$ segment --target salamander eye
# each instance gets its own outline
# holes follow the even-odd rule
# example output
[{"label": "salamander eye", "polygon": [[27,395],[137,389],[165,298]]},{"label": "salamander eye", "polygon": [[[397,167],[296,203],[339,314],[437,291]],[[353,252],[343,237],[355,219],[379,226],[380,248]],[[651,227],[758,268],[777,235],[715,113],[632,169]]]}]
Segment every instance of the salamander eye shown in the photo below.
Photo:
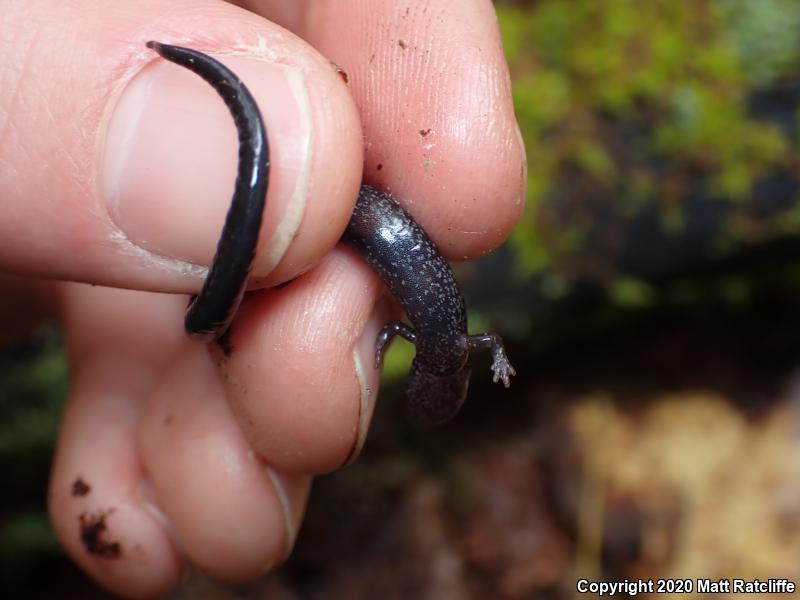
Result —
[{"label": "salamander eye", "polygon": [[440,377],[416,368],[416,362],[407,380],[405,390],[407,401],[407,408],[410,418],[423,425],[437,425],[452,419],[460,409],[466,397],[471,370],[468,365],[457,372],[447,377]]}]

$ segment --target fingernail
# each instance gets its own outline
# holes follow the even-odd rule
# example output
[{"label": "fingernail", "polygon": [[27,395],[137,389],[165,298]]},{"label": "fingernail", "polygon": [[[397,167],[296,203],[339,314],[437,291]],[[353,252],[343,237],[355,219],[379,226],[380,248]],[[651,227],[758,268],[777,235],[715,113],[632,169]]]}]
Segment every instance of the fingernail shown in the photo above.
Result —
[{"label": "fingernail", "polygon": [[[276,562],[284,560],[290,555],[295,543],[297,532],[294,524],[295,520],[292,511],[292,507],[287,490],[286,486],[278,473],[272,467],[266,467],[266,471],[274,487],[283,514],[286,533],[286,549],[283,556],[275,561]],[[270,564],[266,570],[270,570],[275,564]]]},{"label": "fingernail", "polygon": [[139,500],[141,504],[154,518],[163,528],[166,536],[175,549],[175,555],[180,567],[183,571],[182,581],[185,582],[188,578],[191,570],[185,558],[185,553],[171,523],[167,517],[160,509],[157,502],[157,496],[152,481],[149,477],[145,477],[139,481]]},{"label": "fingernail", "polygon": [[358,419],[356,435],[352,449],[344,465],[351,464],[359,455],[365,442],[375,405],[380,377],[380,370],[375,368],[376,339],[383,326],[392,319],[393,307],[388,298],[382,297],[376,303],[363,329],[361,336],[353,350],[353,357],[356,376],[360,388]]},{"label": "fingernail", "polygon": [[516,137],[521,153],[520,185],[521,191],[519,196],[518,196],[516,204],[520,205],[524,205],[527,197],[528,177],[527,152],[524,138],[518,121],[516,124]]},{"label": "fingernail", "polygon": [[[211,262],[234,188],[238,156],[238,140],[234,123],[223,101],[207,83],[188,70],[157,57],[128,83],[117,103],[109,123],[103,166],[103,184],[110,215],[128,241],[153,253],[205,266]],[[265,120],[270,151],[271,170],[266,210],[253,275],[267,275],[281,259],[298,228],[305,208],[312,155],[313,129],[308,93],[302,73],[295,68],[249,57],[226,56],[218,58],[242,78],[256,99]]]},{"label": "fingernail", "polygon": [[164,528],[169,534],[175,544],[174,529],[164,513],[158,508],[157,499],[152,480],[148,478],[144,478],[140,481],[139,488],[139,498],[142,505]]}]

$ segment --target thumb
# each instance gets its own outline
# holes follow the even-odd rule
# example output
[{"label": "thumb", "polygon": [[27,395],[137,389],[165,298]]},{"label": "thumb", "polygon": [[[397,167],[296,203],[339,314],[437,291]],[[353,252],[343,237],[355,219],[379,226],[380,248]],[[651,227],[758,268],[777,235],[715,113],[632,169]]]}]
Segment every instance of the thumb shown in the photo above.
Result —
[{"label": "thumb", "polygon": [[272,23],[226,3],[199,0],[177,3],[166,0],[115,4],[95,0],[78,3],[5,3],[0,28],[12,34],[0,37],[0,51],[5,64],[0,73],[0,192],[5,212],[0,222],[0,270],[123,287],[178,292],[197,291],[213,253],[233,190],[238,152],[235,126],[223,102],[209,86],[193,74],[159,58],[144,46],[149,39],[189,46],[216,56],[242,78],[262,108],[271,150],[270,185],[254,274],[280,282],[306,269],[335,243],[345,226],[360,184],[362,148],[357,114],[345,85],[325,60],[301,40]]}]

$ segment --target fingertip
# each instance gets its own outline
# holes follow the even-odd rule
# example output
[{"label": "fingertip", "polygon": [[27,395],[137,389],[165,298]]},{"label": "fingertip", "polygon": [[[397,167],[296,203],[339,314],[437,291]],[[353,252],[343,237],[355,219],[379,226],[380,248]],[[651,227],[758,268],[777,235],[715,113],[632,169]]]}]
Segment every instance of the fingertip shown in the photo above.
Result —
[{"label": "fingertip", "polygon": [[[147,368],[133,367],[107,352],[82,361],[73,381],[73,388],[65,411],[49,486],[48,509],[56,535],[67,553],[95,580],[110,591],[126,597],[141,598],[162,596],[175,587],[181,579],[184,566],[166,530],[147,508],[139,492],[143,476],[133,437],[143,385],[134,381],[148,381]],[[118,376],[121,363],[129,367],[128,376]],[[128,378],[137,371],[140,377]]]},{"label": "fingertip", "polygon": [[371,311],[352,353],[355,372],[359,388],[359,407],[355,441],[349,455],[344,464],[348,465],[354,462],[360,454],[366,441],[376,403],[380,378],[380,369],[381,365],[377,362],[376,343],[378,336],[384,326],[396,313],[396,309],[388,298],[383,297],[378,300]]},{"label": "fingertip", "polygon": [[[143,69],[126,87],[115,108],[109,126],[104,161],[104,188],[111,216],[129,241],[152,252],[198,264],[210,264],[229,204],[236,177],[238,155],[236,129],[224,103],[206,83],[192,73],[169,63],[154,63]],[[252,274],[255,280],[276,282],[296,275],[318,259],[340,237],[357,194],[361,165],[360,137],[357,118],[349,96],[334,80],[329,68],[305,69],[241,49],[241,54],[215,57],[235,72],[255,97],[263,116],[270,149],[269,183],[261,232]]]},{"label": "fingertip", "polygon": [[[69,556],[96,582],[113,593],[127,598],[146,598],[163,597],[178,586],[183,576],[185,566],[160,525],[142,507],[114,494],[98,493],[93,500],[80,503],[66,501],[53,491],[54,498],[49,505],[50,518],[59,541]],[[65,483],[54,481],[53,488]]]},{"label": "fingertip", "polygon": [[279,501],[285,526],[286,536],[286,543],[284,553],[278,560],[282,561],[288,558],[294,547],[305,510],[311,485],[311,477],[306,475],[289,474],[283,473],[276,468],[267,466],[266,472],[272,483],[275,494]]},{"label": "fingertip", "polygon": [[[361,175],[363,149],[357,112],[347,89],[326,60],[314,48],[282,28],[229,3],[152,1],[132,5],[91,0],[80,5],[74,3],[9,5],[5,20],[26,23],[6,38],[8,80],[0,104],[15,127],[0,146],[0,157],[6,165],[3,194],[6,217],[0,223],[0,264],[17,272],[106,285],[173,292],[197,292],[212,256],[234,188],[237,143],[232,120],[219,96],[196,76],[157,57],[169,40],[224,59],[255,91],[269,128],[273,150],[273,181],[255,274],[263,278],[276,269],[275,278],[285,280],[308,268],[339,238],[354,203]],[[47,164],[47,177],[40,177],[41,164]]]},{"label": "fingertip", "polygon": [[247,444],[225,401],[224,390],[205,347],[187,342],[185,349],[154,394],[140,423],[138,434],[144,465],[151,478],[160,509],[169,521],[174,536],[182,551],[192,565],[214,579],[235,582],[251,580],[263,574],[284,559],[293,542],[304,509],[308,475],[282,477],[278,487],[262,460]]},{"label": "fingertip", "polygon": [[514,114],[509,77],[492,3],[481,0],[469,0],[457,3],[441,0],[406,6],[387,0],[376,0],[367,4],[323,3],[310,12],[306,22],[309,40],[349,72],[350,88],[360,108],[366,141],[364,179],[395,196],[425,229],[448,258],[462,259],[484,254],[504,241],[524,210],[525,153]]},{"label": "fingertip", "polygon": [[[230,338],[232,352],[221,363],[227,393],[243,431],[252,446],[273,465],[290,472],[322,473],[338,468],[347,461],[363,440],[377,389],[378,372],[371,368],[371,360],[363,366],[363,358],[356,360],[368,319],[382,288],[378,279],[350,249],[337,246],[315,268],[285,287],[251,294],[242,305]],[[356,364],[362,364],[360,376]],[[368,343],[374,349],[374,338]]]}]

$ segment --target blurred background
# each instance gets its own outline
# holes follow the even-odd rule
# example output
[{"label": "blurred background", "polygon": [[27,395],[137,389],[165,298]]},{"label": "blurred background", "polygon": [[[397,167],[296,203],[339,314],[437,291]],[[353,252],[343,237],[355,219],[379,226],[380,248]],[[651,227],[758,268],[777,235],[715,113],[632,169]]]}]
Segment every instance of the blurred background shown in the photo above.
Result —
[{"label": "blurred background", "polygon": [[[196,576],[178,594],[187,598],[569,598],[578,578],[800,578],[800,153],[800,4],[794,0],[521,0],[496,2],[529,161],[527,214],[507,244],[492,256],[456,268],[467,297],[472,331],[491,330],[503,333],[518,376],[509,392],[490,383],[487,356],[477,356],[469,402],[456,420],[435,430],[417,429],[406,421],[397,396],[413,350],[396,343],[387,361],[385,385],[363,457],[355,465],[317,480],[294,556],[276,573],[252,585],[226,589]],[[105,598],[61,553],[48,526],[44,508],[49,460],[68,379],[58,331],[49,329],[0,350],[0,469],[5,475],[0,504],[0,573],[3,589],[50,597]]]}]

